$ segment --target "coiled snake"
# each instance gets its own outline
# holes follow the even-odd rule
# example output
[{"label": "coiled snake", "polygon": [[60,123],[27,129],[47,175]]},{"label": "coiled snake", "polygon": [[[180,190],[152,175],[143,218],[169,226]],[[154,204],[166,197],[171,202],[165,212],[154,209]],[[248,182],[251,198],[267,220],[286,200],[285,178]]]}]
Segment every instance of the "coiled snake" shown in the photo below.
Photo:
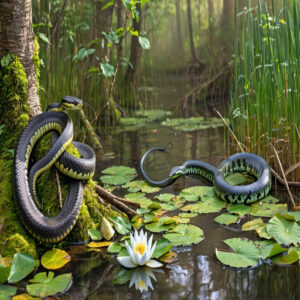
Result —
[{"label": "coiled snake", "polygon": [[[140,166],[141,174],[145,181],[150,185],[163,187],[171,184],[179,177],[183,175],[194,175],[202,177],[213,183],[216,194],[223,200],[233,203],[247,204],[255,202],[267,196],[271,189],[271,173],[268,163],[260,156],[250,153],[238,153],[229,157],[220,163],[216,168],[210,164],[197,160],[190,160],[186,161],[180,166],[173,167],[167,178],[157,181],[152,180],[146,173],[143,166],[145,160],[150,153],[154,151],[165,151],[165,148],[151,148],[145,153],[140,161]],[[248,185],[238,186],[234,186],[227,183],[224,178],[229,174],[234,172],[247,172],[257,178],[257,181]]]},{"label": "coiled snake", "polygon": [[[51,104],[47,107],[47,111],[33,118],[28,124],[20,135],[15,151],[13,167],[13,178],[16,202],[20,218],[28,231],[38,240],[49,243],[55,243],[61,240],[71,231],[75,224],[79,214],[82,202],[84,185],[82,180],[90,178],[93,176],[95,168],[95,153],[89,146],[77,142],[73,142],[73,123],[69,116],[62,111],[80,109],[82,106],[82,100],[69,96],[65,96],[62,100],[60,104],[56,103]],[[40,212],[37,206],[38,199],[36,189],[36,183],[39,176],[54,165],[63,173],[69,177],[69,182],[67,195],[63,207],[57,216],[53,217],[47,217]],[[51,148],[47,154],[29,169],[29,162],[32,151],[39,139],[50,131],[54,131],[51,141]],[[76,147],[83,158],[76,157],[64,151],[72,143]]]}]

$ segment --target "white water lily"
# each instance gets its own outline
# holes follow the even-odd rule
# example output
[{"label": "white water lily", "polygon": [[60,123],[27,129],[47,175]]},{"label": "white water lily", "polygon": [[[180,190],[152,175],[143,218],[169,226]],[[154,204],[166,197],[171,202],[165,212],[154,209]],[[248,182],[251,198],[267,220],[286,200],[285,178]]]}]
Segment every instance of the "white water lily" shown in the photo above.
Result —
[{"label": "white water lily", "polygon": [[152,245],[153,234],[148,241],[146,232],[145,235],[142,229],[139,235],[136,229],[134,235],[130,233],[131,246],[125,241],[126,246],[129,256],[121,257],[117,257],[120,264],[127,268],[134,268],[138,266],[142,266],[145,265],[152,268],[158,268],[162,266],[162,264],[155,260],[151,259],[156,246],[156,242]]},{"label": "white water lily", "polygon": [[150,270],[146,268],[137,268],[134,272],[132,276],[129,284],[129,288],[135,284],[135,286],[136,290],[140,290],[141,294],[143,291],[147,292],[149,287],[153,290],[153,286],[151,280],[152,279],[154,279],[156,282],[156,278],[153,272]]}]

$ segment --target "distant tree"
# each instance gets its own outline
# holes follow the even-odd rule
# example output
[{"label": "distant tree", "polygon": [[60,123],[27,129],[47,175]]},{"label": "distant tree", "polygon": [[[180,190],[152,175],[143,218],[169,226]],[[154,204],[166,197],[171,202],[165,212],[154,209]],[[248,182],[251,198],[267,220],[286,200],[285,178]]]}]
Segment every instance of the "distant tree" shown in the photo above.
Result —
[{"label": "distant tree", "polygon": [[177,46],[178,50],[182,55],[183,51],[183,43],[182,34],[181,17],[181,7],[180,0],[176,0],[175,4],[176,8],[176,18],[177,36]]},{"label": "distant tree", "polygon": [[191,55],[193,64],[194,64],[198,61],[196,55],[194,43],[193,32],[192,16],[191,9],[191,0],[187,0],[187,14],[188,28],[189,32],[190,46]]},{"label": "distant tree", "polygon": [[32,5],[31,0],[0,0],[0,58],[8,54],[14,54],[19,57],[22,64],[25,70],[28,82],[27,91],[27,101],[30,106],[32,117],[42,112],[41,109],[39,100],[37,84],[37,79],[33,59],[35,47],[33,35],[32,22]]}]

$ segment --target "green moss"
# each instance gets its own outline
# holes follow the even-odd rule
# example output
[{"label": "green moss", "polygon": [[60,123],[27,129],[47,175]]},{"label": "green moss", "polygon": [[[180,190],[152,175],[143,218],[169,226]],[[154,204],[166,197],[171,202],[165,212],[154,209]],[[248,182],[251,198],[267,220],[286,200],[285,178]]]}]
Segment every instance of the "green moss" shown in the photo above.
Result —
[{"label": "green moss", "polygon": [[34,43],[35,49],[33,55],[33,63],[35,68],[36,80],[38,92],[39,95],[40,86],[39,84],[40,74],[40,60],[39,55],[40,47],[38,42],[38,38],[35,34],[34,37]]},{"label": "green moss", "polygon": [[32,241],[25,236],[22,235],[18,233],[17,233],[13,235],[7,240],[6,246],[4,252],[4,256],[12,256],[12,254],[17,252],[20,253],[26,253],[31,255],[37,259],[37,255],[35,247],[32,247]]}]

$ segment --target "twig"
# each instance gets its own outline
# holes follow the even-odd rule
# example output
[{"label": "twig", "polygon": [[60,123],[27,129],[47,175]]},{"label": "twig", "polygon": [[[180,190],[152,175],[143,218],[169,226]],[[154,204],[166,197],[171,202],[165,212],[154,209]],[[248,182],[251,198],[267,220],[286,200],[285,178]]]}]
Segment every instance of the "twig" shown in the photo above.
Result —
[{"label": "twig", "polygon": [[58,195],[58,197],[60,209],[62,208],[62,195],[61,191],[60,182],[58,174],[57,169],[55,169],[55,173],[57,185]]},{"label": "twig", "polygon": [[286,169],[285,175],[287,175],[291,172],[300,167],[300,162],[298,162],[296,163],[289,168],[288,169],[287,171]]},{"label": "twig", "polygon": [[230,132],[230,133],[236,142],[239,147],[242,153],[243,151],[244,153],[244,150],[241,145],[233,131],[231,129],[229,125],[226,121],[222,116],[218,110],[216,110],[216,112],[222,120]]},{"label": "twig", "polygon": [[287,181],[285,175],[280,159],[276,150],[272,143],[270,143],[271,146],[274,152],[278,162],[280,169],[282,173],[282,178],[283,176],[284,183],[288,192],[289,196],[294,208],[296,207],[296,205],[294,201],[293,197],[289,188],[288,182]]},{"label": "twig", "polygon": [[[281,184],[285,185],[284,179],[282,179],[280,175],[272,168],[270,168],[271,170],[272,175],[277,179],[275,180],[278,180]],[[291,186],[299,186],[300,188],[300,182],[295,182],[287,181],[288,185]]]},{"label": "twig", "polygon": [[1,220],[0,227],[0,237],[4,226],[5,220],[5,218]]}]

